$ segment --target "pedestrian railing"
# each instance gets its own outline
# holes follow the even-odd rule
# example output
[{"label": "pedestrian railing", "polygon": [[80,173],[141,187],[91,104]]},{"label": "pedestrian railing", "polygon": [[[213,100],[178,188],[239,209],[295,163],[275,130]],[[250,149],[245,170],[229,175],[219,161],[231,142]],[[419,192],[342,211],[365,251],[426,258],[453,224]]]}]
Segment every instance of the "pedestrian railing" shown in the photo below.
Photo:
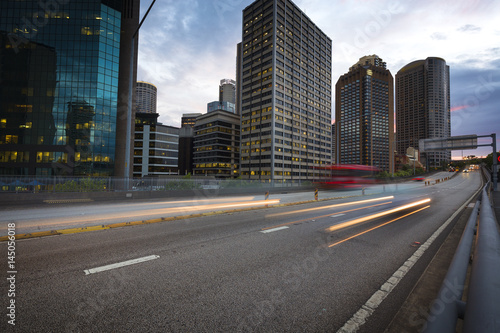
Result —
[{"label": "pedestrian railing", "polygon": [[128,178],[106,177],[68,177],[56,176],[52,177],[8,176],[0,176],[0,193],[21,193],[25,192],[38,193],[75,192],[97,192],[120,191],[160,191],[183,190],[216,190],[224,188],[247,188],[272,187],[297,187],[311,184],[311,182],[274,184],[264,183],[260,181],[237,179],[217,179],[209,177],[176,177]]}]

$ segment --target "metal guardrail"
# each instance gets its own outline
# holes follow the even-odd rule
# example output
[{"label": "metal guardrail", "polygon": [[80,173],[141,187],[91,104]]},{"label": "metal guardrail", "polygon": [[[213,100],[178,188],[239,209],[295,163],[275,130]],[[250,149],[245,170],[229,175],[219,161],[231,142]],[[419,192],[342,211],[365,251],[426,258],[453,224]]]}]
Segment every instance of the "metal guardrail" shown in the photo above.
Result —
[{"label": "metal guardrail", "polygon": [[465,310],[464,325],[463,331],[466,333],[471,332],[500,332],[500,237],[494,213],[489,200],[487,192],[485,187],[482,194],[480,218],[477,233],[477,243],[475,248],[469,285],[469,291],[467,295],[467,302]]},{"label": "metal guardrail", "polygon": [[[488,176],[488,182],[482,190],[482,195],[478,200],[470,216],[456,252],[437,297],[432,304],[426,327],[423,332],[430,333],[438,333],[455,332],[458,319],[463,319],[463,332],[467,333],[478,332],[500,332],[500,236],[495,217],[488,195],[488,190],[491,185]],[[476,242],[474,250],[470,279],[468,284],[467,301],[462,301],[467,271],[474,235],[475,226],[477,221],[479,211],[479,219]]]}]

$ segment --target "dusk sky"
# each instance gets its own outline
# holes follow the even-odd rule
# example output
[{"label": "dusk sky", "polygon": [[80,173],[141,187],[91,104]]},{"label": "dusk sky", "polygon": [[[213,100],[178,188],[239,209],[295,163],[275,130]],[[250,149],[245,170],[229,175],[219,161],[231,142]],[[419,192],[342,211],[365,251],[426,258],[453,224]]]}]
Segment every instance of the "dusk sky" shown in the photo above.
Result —
[{"label": "dusk sky", "polygon": [[[500,27],[497,22],[500,11],[500,1],[490,0],[402,0],[398,1],[372,0],[294,0],[296,4],[333,42],[332,59],[332,98],[337,79],[363,56],[375,54],[383,59],[394,77],[403,66],[415,60],[424,59],[431,56],[444,58],[450,67],[451,85],[451,136],[475,134],[480,135],[500,134]],[[219,80],[226,78],[235,79],[236,63],[236,44],[241,41],[242,10],[254,1],[248,0],[157,0],[140,31],[138,80],[152,83],[158,87],[158,105],[159,121],[166,125],[179,127],[182,113],[206,113],[207,103],[217,100]],[[454,157],[473,155],[484,156],[492,152],[491,147],[483,147],[476,150],[452,152]],[[142,17],[153,0],[141,0],[141,17]],[[480,144],[491,144],[491,137],[478,140]],[[497,149],[500,149],[500,136],[497,140]]]}]

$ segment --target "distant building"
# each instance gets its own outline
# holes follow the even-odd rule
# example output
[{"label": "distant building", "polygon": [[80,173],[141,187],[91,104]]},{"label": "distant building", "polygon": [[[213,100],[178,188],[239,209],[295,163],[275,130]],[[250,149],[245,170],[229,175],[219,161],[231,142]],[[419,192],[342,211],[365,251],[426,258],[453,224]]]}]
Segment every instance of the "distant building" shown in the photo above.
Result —
[{"label": "distant building", "polygon": [[334,122],[331,126],[332,136],[332,159],[331,163],[334,164],[336,163],[336,129],[335,124]]},{"label": "distant building", "polygon": [[191,113],[187,114],[183,114],[182,118],[181,119],[181,127],[190,126],[190,127],[194,127],[196,120],[197,117],[202,115],[202,113]]},{"label": "distant building", "polygon": [[303,181],[318,179],[319,167],[332,161],[331,132],[331,104],[332,40],[299,8],[291,0],[259,0],[253,2],[243,10],[242,39],[239,62],[242,67],[237,71],[241,88],[241,140],[242,144],[241,159],[241,178],[273,183],[299,183]]},{"label": "distant building", "polygon": [[[412,62],[400,69],[396,75],[396,146],[398,155],[405,155],[408,148],[418,149],[420,139],[433,138],[446,138],[451,135],[450,112],[450,85],[449,68],[444,59],[435,57],[429,58]],[[444,152],[420,153],[422,164],[428,167],[439,167],[443,162],[448,163],[451,159],[451,151]]]},{"label": "distant building", "polygon": [[152,177],[172,175],[176,175],[179,173],[178,168],[179,134],[179,128],[164,125],[157,122],[158,114],[147,112],[137,112],[136,117],[133,173],[134,177]]},{"label": "distant building", "polygon": [[152,177],[178,174],[179,129],[175,127],[163,125],[157,121],[159,115],[156,111],[157,97],[157,89],[154,85],[144,82],[137,82],[136,97],[137,110],[135,117],[135,140],[134,144],[133,177]]},{"label": "distant building", "polygon": [[193,154],[194,132],[194,126],[196,122],[197,117],[201,116],[201,113],[191,113],[187,114],[183,114],[181,121],[181,126],[179,134],[179,161],[178,159],[179,167],[179,174],[182,175],[193,174]]},{"label": "distant building", "polygon": [[211,176],[218,178],[235,178],[239,176],[240,138],[240,117],[234,113],[219,109],[198,117],[195,124],[194,131],[193,174],[198,176],[202,175]]},{"label": "distant building", "polygon": [[357,69],[359,67],[370,66],[370,65],[386,69],[386,62],[384,62],[381,58],[376,55],[370,55],[368,56],[364,56],[360,58],[358,62],[351,67],[350,66],[349,71],[353,71]]},{"label": "distant building", "polygon": [[350,68],[349,72],[339,78],[336,85],[336,162],[342,164],[357,164],[373,166],[392,173],[394,169],[393,138],[394,129],[393,86],[393,76],[386,68],[386,64],[376,55],[361,58],[359,62]]},{"label": "distant building", "polygon": [[136,86],[136,98],[137,112],[146,113],[157,113],[157,87],[150,83],[139,81]]},{"label": "distant building", "polygon": [[236,103],[236,84],[235,80],[229,79],[224,79],[220,81],[219,90],[219,102],[228,102],[234,104]]},{"label": "distant building", "polygon": [[223,110],[228,112],[235,113],[235,104],[225,101],[222,102],[218,101],[213,101],[215,102],[208,103],[207,106],[207,112],[209,113],[213,111],[219,110]]}]

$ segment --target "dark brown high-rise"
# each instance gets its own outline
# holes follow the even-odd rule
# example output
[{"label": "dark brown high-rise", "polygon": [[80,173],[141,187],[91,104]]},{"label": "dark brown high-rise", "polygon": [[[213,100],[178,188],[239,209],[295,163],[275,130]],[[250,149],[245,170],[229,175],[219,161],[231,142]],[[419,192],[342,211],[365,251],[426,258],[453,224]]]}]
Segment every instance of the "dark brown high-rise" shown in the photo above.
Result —
[{"label": "dark brown high-rise", "polygon": [[359,62],[350,68],[349,72],[340,77],[336,85],[336,125],[336,162],[340,164],[357,164],[373,166],[385,171],[393,172],[394,166],[394,149],[393,145],[394,121],[393,76],[386,68],[386,64],[377,55],[361,57]]}]

